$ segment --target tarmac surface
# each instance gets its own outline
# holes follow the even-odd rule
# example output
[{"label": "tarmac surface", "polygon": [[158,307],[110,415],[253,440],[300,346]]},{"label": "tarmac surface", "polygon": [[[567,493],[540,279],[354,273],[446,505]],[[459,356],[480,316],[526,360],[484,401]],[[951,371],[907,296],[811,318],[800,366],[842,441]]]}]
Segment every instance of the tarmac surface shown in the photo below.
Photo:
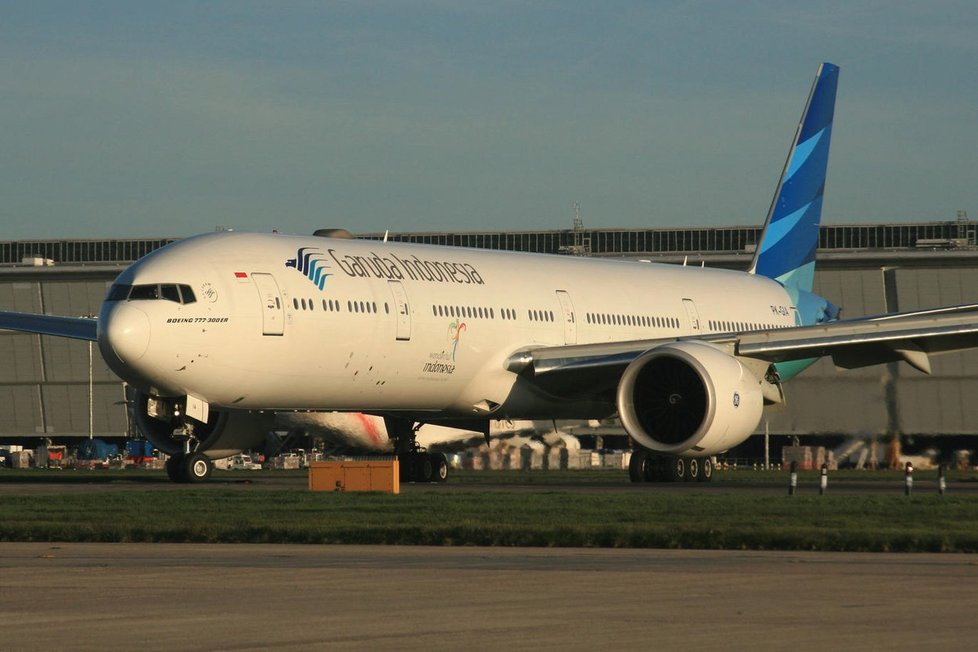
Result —
[{"label": "tarmac surface", "polygon": [[[317,649],[478,650],[509,648],[579,650],[617,647],[716,650],[852,650],[969,649],[977,646],[978,562],[977,555],[807,553],[791,552],[185,544],[0,543],[0,650],[82,649],[115,650]],[[715,483],[635,484],[621,481],[481,484],[461,478],[446,484],[403,484],[402,492],[456,491],[517,492],[549,491],[785,494],[786,484],[767,481],[724,482],[722,477]],[[5,495],[128,490],[180,491],[189,488],[158,477],[26,475],[0,481],[0,500]],[[296,490],[305,486],[306,475],[217,476],[212,482],[192,487]],[[830,494],[903,493],[902,481],[839,479],[829,483]],[[978,495],[978,481],[951,482],[948,494]],[[914,493],[936,492],[936,482],[917,480]],[[818,493],[817,479],[799,484],[799,495]]]},{"label": "tarmac surface", "polygon": [[966,555],[561,549],[530,549],[260,545],[0,543],[0,629],[4,650],[94,649],[103,650],[393,649],[404,650],[568,649],[827,650],[967,649],[976,641],[975,600],[978,595],[978,557]]}]

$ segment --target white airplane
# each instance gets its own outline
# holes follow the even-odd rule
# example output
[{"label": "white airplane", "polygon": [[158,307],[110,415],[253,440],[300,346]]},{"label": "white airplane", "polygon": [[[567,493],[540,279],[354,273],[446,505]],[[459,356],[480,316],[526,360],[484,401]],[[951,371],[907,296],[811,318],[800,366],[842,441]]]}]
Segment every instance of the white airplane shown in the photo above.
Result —
[{"label": "white airplane", "polygon": [[[444,481],[448,473],[448,463],[444,453],[471,449],[491,442],[503,442],[519,446],[526,443],[577,449],[581,447],[577,439],[561,431],[553,421],[507,420],[490,420],[488,424],[488,439],[484,432],[437,425],[429,423],[418,424],[414,431],[417,445],[431,454],[417,457],[416,461],[422,467],[414,472],[418,477],[430,477],[437,481]],[[372,454],[393,452],[397,441],[388,432],[385,420],[380,417],[359,412],[298,411],[276,413],[272,429],[279,431],[296,432],[323,439],[330,447],[341,452]]]},{"label": "white airplane", "polygon": [[711,456],[743,442],[758,426],[764,406],[784,401],[783,383],[823,355],[846,368],[903,360],[926,372],[931,354],[978,346],[978,305],[838,321],[838,308],[812,293],[818,230],[839,68],[827,63],[819,67],[751,265],[746,272],[636,262],[540,255],[325,237],[226,232],[191,237],[159,249],[128,267],[111,287],[97,320],[0,312],[0,327],[96,341],[108,365],[138,391],[136,409],[139,428],[156,447],[172,455],[167,471],[176,482],[207,479],[213,460],[261,444],[273,413],[284,411],[350,411],[382,416],[404,463],[422,480],[430,469],[416,443],[415,424],[427,423],[485,432],[493,419],[601,419],[616,414],[635,445],[630,472],[633,480],[712,478]]},{"label": "white airplane", "polygon": [[[355,452],[374,453],[393,453],[395,440],[388,432],[385,421],[382,417],[356,412],[281,412],[276,415],[273,430],[295,432],[323,438],[330,445]],[[487,443],[484,432],[422,423],[416,429],[416,440],[424,448],[456,451]],[[541,438],[558,430],[553,423],[525,420],[490,420],[488,426],[490,439],[502,440],[522,435]],[[554,441],[564,441],[558,437]]]}]

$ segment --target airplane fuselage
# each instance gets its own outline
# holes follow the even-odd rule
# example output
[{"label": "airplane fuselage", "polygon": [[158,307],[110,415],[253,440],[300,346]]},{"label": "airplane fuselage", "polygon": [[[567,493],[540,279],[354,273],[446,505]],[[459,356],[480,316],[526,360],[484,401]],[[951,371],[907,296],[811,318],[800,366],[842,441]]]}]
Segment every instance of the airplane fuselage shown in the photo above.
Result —
[{"label": "airplane fuselage", "polygon": [[100,315],[99,342],[105,358],[118,374],[139,388],[163,396],[194,395],[214,407],[273,410],[329,410],[433,412],[455,417],[584,418],[599,416],[594,404],[556,400],[522,387],[505,363],[515,352],[528,347],[656,339],[795,326],[796,308],[781,285],[767,278],[733,271],[640,262],[539,255],[346,239],[224,232],[194,237],[165,247],[134,264],[119,276]]}]

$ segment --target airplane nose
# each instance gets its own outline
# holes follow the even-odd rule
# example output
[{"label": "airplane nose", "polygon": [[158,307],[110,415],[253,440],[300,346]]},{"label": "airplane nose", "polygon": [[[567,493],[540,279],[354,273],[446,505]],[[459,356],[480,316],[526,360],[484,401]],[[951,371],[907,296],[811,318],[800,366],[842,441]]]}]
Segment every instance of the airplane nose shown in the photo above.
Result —
[{"label": "airplane nose", "polygon": [[138,360],[145,354],[150,342],[150,324],[149,319],[145,312],[129,303],[118,304],[104,315],[103,323],[101,323],[103,339],[99,344],[104,354],[106,346],[116,358],[124,364],[132,363]]}]

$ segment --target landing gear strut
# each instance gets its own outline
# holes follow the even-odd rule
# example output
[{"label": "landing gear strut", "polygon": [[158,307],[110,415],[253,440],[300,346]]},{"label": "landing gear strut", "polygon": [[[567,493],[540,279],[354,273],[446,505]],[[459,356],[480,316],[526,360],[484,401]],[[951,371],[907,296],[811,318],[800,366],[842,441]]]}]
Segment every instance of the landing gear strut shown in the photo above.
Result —
[{"label": "landing gear strut", "polygon": [[385,423],[389,437],[395,441],[394,450],[400,464],[400,480],[407,482],[446,482],[448,475],[448,462],[446,456],[440,453],[429,453],[417,443],[416,434],[420,424],[416,426],[410,421],[401,418],[385,417]]},{"label": "landing gear strut", "polygon": [[700,458],[693,458],[673,457],[657,455],[642,449],[633,449],[629,465],[629,475],[632,482],[711,482],[714,474],[714,466],[712,457]]},{"label": "landing gear strut", "polygon": [[193,449],[199,445],[194,433],[193,427],[185,419],[182,425],[173,431],[173,437],[182,439],[184,452],[171,456],[167,461],[165,467],[170,480],[177,483],[200,483],[209,479],[214,468],[212,460],[203,453]]}]

